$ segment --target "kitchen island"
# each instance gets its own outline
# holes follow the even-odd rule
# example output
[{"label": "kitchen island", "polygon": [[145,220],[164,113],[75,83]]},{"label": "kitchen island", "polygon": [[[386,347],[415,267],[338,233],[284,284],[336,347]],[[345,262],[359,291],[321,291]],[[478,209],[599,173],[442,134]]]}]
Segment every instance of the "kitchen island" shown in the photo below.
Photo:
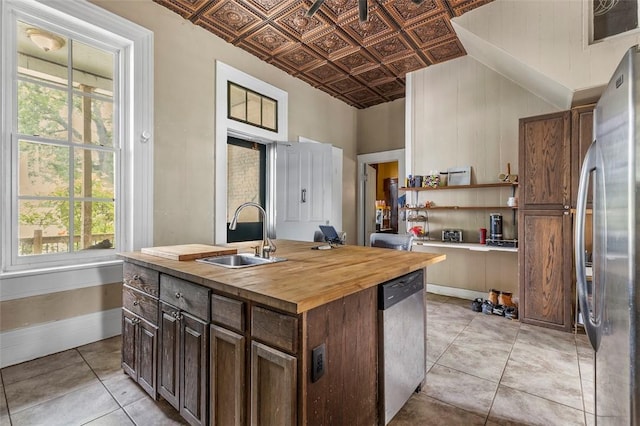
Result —
[{"label": "kitchen island", "polygon": [[276,255],[288,261],[240,269],[231,269],[190,261],[176,261],[137,252],[124,253],[123,322],[123,369],[154,398],[161,396],[176,408],[189,423],[229,425],[359,424],[373,425],[378,423],[378,360],[379,356],[378,285],[444,260],[443,255],[343,245],[329,250],[311,250],[317,243],[278,240]]}]

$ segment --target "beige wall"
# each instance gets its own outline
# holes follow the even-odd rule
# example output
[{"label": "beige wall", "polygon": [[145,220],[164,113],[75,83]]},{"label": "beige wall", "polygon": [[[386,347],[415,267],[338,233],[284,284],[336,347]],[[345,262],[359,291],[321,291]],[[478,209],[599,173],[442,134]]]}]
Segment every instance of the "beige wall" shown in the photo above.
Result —
[{"label": "beige wall", "polygon": [[227,142],[215,140],[215,61],[219,60],[287,92],[289,105],[289,140],[296,140],[300,136],[332,144],[343,149],[343,228],[349,236],[355,236],[356,109],[328,95],[239,49],[150,0],[131,1],[111,0],[93,0],[95,4],[154,31],[155,76],[154,191],[154,245],[188,243],[212,243],[214,239],[214,220],[226,220],[214,217],[214,192],[216,188],[214,176],[214,144]]},{"label": "beige wall", "polygon": [[[412,137],[410,167],[413,174],[424,175],[431,171],[445,171],[448,167],[472,166],[472,183],[496,183],[498,174],[506,171],[506,165],[510,162],[512,174],[518,172],[518,118],[555,111],[554,107],[471,58],[466,56],[412,73],[413,89],[411,93],[412,123]],[[517,293],[517,255],[513,253],[473,253],[466,250],[446,250],[447,261],[429,269],[428,283],[486,292],[491,288]],[[468,211],[432,210],[429,214],[429,225],[432,236],[439,240],[442,229],[462,229],[465,241],[478,242],[478,228],[488,228],[489,210]],[[421,192],[419,202],[432,201],[437,205],[456,205],[505,206],[511,192],[509,188],[425,192]],[[514,238],[513,218],[509,209],[499,211],[503,215],[506,238]]]},{"label": "beige wall", "polygon": [[574,91],[606,84],[626,50],[633,45],[640,43],[640,32],[615,38],[588,46],[584,39],[586,22],[585,9],[586,1],[568,0],[555,1],[543,0],[496,0],[455,19],[456,23],[523,63]]},{"label": "beige wall", "polygon": [[361,110],[357,111],[357,133],[358,137],[357,154],[366,154],[397,149],[403,149],[405,146],[405,99],[399,99],[394,101],[381,104]]}]

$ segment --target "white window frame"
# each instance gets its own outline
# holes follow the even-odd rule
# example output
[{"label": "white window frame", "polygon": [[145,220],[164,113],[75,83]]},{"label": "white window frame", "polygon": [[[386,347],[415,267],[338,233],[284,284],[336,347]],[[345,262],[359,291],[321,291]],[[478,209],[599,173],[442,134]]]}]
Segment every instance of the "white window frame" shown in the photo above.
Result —
[{"label": "white window frame", "polygon": [[[19,19],[42,24],[55,29],[58,25],[83,37],[107,43],[119,50],[119,74],[126,77],[119,85],[119,92],[113,99],[120,99],[121,108],[115,108],[120,126],[118,137],[121,162],[116,173],[117,189],[117,251],[132,251],[152,244],[153,228],[153,32],[83,0],[3,0],[1,8],[2,32],[0,79],[2,90],[2,112],[0,122],[0,174],[2,181],[0,196],[3,205],[12,206],[17,198],[14,192],[15,166],[11,149],[11,139],[15,121],[15,56],[11,53],[15,48],[15,21]],[[69,280],[69,271],[111,266],[122,263],[113,252],[106,256],[100,251],[91,257],[77,256],[51,262],[44,256],[33,256],[33,260],[25,263],[16,260],[13,238],[17,238],[17,222],[4,207],[0,212],[1,261],[0,278],[5,282],[23,283],[21,277],[57,273],[62,277],[59,284],[49,282],[39,290],[0,288],[0,300],[48,292],[56,288],[67,289],[95,285],[95,277],[85,280],[75,280],[75,284],[64,284],[63,280]]]},{"label": "white window frame", "polygon": [[[288,137],[288,92],[278,88],[230,66],[220,61],[216,61],[216,108],[215,177],[215,203],[214,240],[216,244],[222,244],[227,242],[226,218],[227,214],[227,136],[231,135],[243,139],[268,144],[279,141],[286,141]],[[277,132],[272,131],[228,118],[228,82],[232,82],[257,93],[271,98],[277,101]],[[271,236],[275,231],[275,158],[271,158],[267,146],[267,170],[266,209],[269,214],[268,230]]]}]

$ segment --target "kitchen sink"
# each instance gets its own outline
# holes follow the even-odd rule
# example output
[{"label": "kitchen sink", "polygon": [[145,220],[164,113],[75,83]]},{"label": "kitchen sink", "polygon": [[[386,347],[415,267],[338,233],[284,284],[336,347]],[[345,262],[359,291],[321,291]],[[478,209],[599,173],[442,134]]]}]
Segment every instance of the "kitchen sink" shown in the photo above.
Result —
[{"label": "kitchen sink", "polygon": [[256,266],[275,263],[284,261],[287,259],[274,257],[266,259],[247,253],[242,254],[228,255],[196,259],[197,262],[205,263],[228,268],[243,268]]}]

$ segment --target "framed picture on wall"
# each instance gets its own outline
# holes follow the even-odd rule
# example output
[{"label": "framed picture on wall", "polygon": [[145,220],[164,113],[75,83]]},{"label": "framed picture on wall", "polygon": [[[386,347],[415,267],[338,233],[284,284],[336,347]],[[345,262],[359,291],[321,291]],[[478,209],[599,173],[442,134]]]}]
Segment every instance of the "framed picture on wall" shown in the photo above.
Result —
[{"label": "framed picture on wall", "polygon": [[639,13],[638,0],[589,0],[589,27],[590,31],[589,38],[590,44],[598,42],[611,37],[639,29]]}]

